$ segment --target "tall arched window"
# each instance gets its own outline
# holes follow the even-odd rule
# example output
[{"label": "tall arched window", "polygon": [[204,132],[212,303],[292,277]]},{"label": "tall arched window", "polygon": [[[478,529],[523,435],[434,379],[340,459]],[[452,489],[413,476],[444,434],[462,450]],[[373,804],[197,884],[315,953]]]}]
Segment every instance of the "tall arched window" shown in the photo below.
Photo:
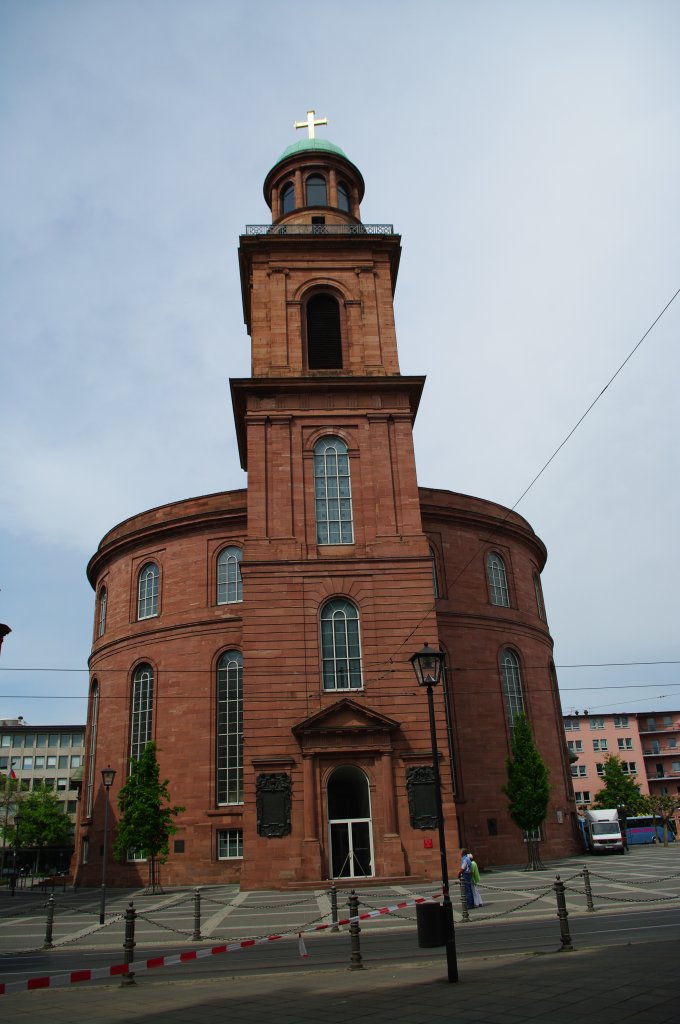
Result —
[{"label": "tall arched window", "polygon": [[514,726],[515,716],[524,713],[524,706],[519,659],[513,650],[506,648],[501,653],[501,668],[503,688],[504,703],[507,723],[511,733]]},{"label": "tall arched window", "polygon": [[436,557],[434,549],[430,547],[431,570],[432,574],[432,581],[434,597],[436,598],[440,597],[440,590],[437,572]]},{"label": "tall arched window", "polygon": [[325,604],[321,612],[321,643],[323,686],[324,690],[336,690],[361,689],[363,685],[362,676],[358,610],[352,603],[344,599],[333,599]]},{"label": "tall arched window", "polygon": [[500,555],[496,552],[489,552],[486,561],[488,585],[491,604],[501,606],[510,607],[510,602],[506,570],[504,562]]},{"label": "tall arched window", "polygon": [[152,740],[153,718],[153,698],[154,675],[152,666],[146,663],[137,666],[133,675],[132,690],[131,731],[130,759],[139,759],[147,743]]},{"label": "tall arched window", "polygon": [[350,544],[354,542],[353,531],[351,485],[348,451],[347,445],[338,437],[327,437],[319,440],[314,447],[314,470],[316,533],[318,544]]},{"label": "tall arched window", "polygon": [[339,181],[337,185],[338,208],[346,212],[351,212],[351,197],[349,188],[345,182]]},{"label": "tall arched window", "polygon": [[99,685],[97,679],[92,682],[90,709],[90,734],[89,738],[87,786],[86,801],[86,816],[91,818],[93,805],[94,787],[94,775],[96,764],[96,750],[98,719],[99,699]]},{"label": "tall arched window", "polygon": [[243,803],[243,707],[242,684],[242,656],[239,651],[233,650],[223,654],[219,660],[217,668],[217,711],[216,734],[217,739],[216,782],[217,803],[222,805]]},{"label": "tall arched window", "polygon": [[312,174],[306,180],[306,206],[327,206],[327,191],[325,178],[317,174]]},{"label": "tall arched window", "polygon": [[144,619],[158,615],[159,573],[158,566],[151,562],[144,565],[140,572],[138,582],[138,620]]},{"label": "tall arched window", "polygon": [[538,615],[544,621],[546,621],[546,616],[541,584],[540,578],[538,573],[534,572],[533,577]]},{"label": "tall arched window", "polygon": [[307,365],[309,369],[338,369],[343,367],[342,336],[339,303],[331,294],[322,293],[312,296],[306,304]]},{"label": "tall arched window", "polygon": [[97,638],[103,636],[106,626],[107,596],[107,588],[103,584],[99,591],[98,599],[97,622]]},{"label": "tall arched window", "polygon": [[293,211],[295,208],[295,192],[293,182],[288,182],[283,185],[280,192],[281,212],[283,215]]},{"label": "tall arched window", "polygon": [[242,550],[237,547],[231,546],[223,549],[219,554],[217,561],[217,604],[224,604],[237,603],[242,601],[242,581],[240,567],[240,563],[242,559]]}]

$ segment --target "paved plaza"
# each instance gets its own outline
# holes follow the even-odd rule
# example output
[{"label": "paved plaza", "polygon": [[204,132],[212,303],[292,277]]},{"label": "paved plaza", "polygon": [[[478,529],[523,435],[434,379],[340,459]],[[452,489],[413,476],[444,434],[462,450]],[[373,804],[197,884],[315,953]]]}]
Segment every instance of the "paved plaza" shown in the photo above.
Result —
[{"label": "paved plaza", "polygon": [[[163,969],[140,973],[134,986],[122,987],[114,980],[0,996],[2,1019],[10,1024],[43,1018],[53,1024],[77,1020],[151,1022],[264,1021],[274,1016],[278,1024],[354,1019],[405,1024],[442,1020],[502,1023],[534,1020],[560,1024],[586,1012],[599,1022],[680,1022],[680,999],[675,982],[680,941],[680,843],[677,848],[636,850],[625,858],[572,860],[548,865],[544,873],[505,869],[483,875],[484,906],[464,923],[460,907],[454,902],[457,931],[466,939],[476,937],[460,959],[460,983],[448,984],[441,950],[421,950],[417,957],[406,953],[383,963],[378,955],[366,956],[362,970],[350,971],[348,965],[324,965],[321,957],[329,932],[307,938],[308,960],[298,958],[296,938],[287,939],[293,957],[285,969],[270,970],[264,958],[248,977],[239,972],[234,957],[262,958],[266,945],[213,959],[209,975],[189,963],[172,975]],[[121,912],[131,899],[138,910],[136,959],[157,952],[204,948],[212,942],[233,941],[308,930],[330,919],[330,903],[326,891],[242,893],[232,885],[201,890],[201,943],[191,942],[195,905],[193,891],[156,894],[109,892],[105,927],[98,926],[99,895],[95,891],[55,892],[54,949],[83,957],[111,951],[110,963],[121,962],[122,936]],[[0,975],[16,951],[25,951],[29,970],[31,950],[41,949],[45,919],[45,893],[0,894]],[[603,927],[595,945],[561,953],[553,883],[558,873],[564,881],[572,931],[598,914],[618,914],[625,936]],[[499,925],[521,928],[532,922],[546,922],[550,947],[539,952],[529,939],[524,949],[503,954],[488,952]],[[398,887],[359,888],[362,912],[435,891],[432,887]],[[367,942],[373,928],[387,939],[403,933],[414,950],[414,909],[365,923],[361,940]],[[659,918],[656,932],[634,928],[635,915],[643,908]],[[587,866],[596,912],[588,912],[581,870]],[[346,917],[346,890],[339,890],[339,917]],[[12,980],[22,977],[14,958]]]}]

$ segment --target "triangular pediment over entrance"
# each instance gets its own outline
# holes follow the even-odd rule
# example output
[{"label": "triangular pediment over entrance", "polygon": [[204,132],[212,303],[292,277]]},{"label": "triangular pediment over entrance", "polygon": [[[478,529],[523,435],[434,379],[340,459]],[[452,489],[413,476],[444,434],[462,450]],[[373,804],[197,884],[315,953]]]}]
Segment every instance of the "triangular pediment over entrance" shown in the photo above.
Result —
[{"label": "triangular pediment over entrance", "polygon": [[345,698],[339,701],[296,724],[292,730],[299,740],[336,734],[389,734],[400,728],[400,723],[349,698]]}]

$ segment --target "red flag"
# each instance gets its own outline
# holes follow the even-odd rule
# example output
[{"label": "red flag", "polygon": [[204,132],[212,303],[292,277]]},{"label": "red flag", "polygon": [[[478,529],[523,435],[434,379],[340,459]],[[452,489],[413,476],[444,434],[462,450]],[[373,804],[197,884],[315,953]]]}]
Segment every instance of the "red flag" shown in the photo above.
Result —
[{"label": "red flag", "polygon": [[13,768],[10,767],[9,776],[8,776],[10,780],[16,780],[17,778]]}]

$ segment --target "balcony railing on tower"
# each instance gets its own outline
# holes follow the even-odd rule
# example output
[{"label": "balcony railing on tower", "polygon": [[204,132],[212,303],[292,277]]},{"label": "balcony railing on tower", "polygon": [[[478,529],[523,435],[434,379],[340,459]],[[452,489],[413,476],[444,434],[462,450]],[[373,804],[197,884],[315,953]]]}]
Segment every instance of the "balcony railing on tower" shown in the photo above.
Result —
[{"label": "balcony railing on tower", "polygon": [[299,223],[288,223],[286,224],[254,224],[246,225],[246,235],[356,235],[373,235],[388,236],[394,234],[393,224],[357,224],[339,223],[335,224]]}]

